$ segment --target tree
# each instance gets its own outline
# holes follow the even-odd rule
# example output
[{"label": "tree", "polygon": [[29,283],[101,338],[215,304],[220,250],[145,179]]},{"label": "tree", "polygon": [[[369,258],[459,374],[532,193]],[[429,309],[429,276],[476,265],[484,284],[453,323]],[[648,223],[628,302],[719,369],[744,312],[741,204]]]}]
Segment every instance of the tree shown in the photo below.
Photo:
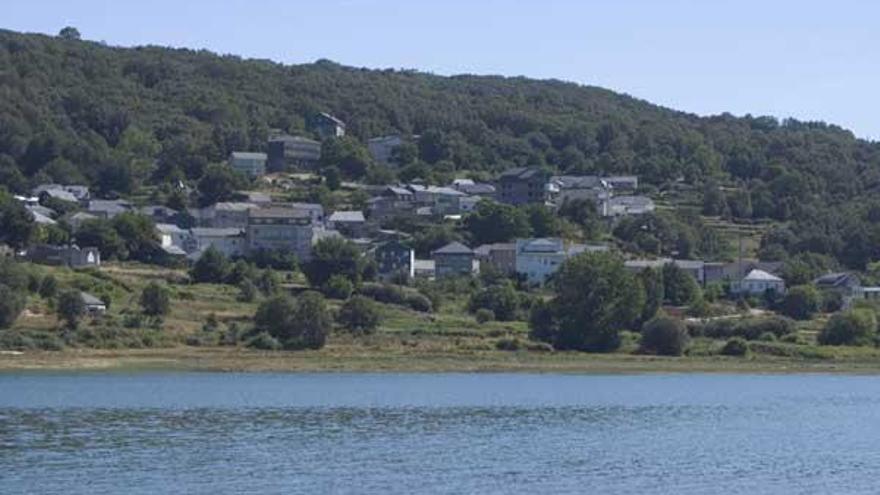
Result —
[{"label": "tree", "polygon": [[465,217],[464,226],[473,239],[475,244],[484,244],[500,242],[505,242],[518,237],[527,237],[530,232],[528,219],[523,211],[513,206],[489,201],[481,201],[473,212]]},{"label": "tree", "polygon": [[493,312],[495,319],[502,321],[510,321],[516,319],[519,302],[519,298],[517,293],[511,283],[507,282],[490,286],[476,292],[471,296],[468,307],[469,311],[474,313],[481,309],[487,309]]},{"label": "tree", "polygon": [[662,269],[662,281],[665,297],[668,302],[675,306],[682,306],[689,305],[701,299],[701,291],[694,278],[674,263],[666,263]]},{"label": "tree", "polygon": [[16,248],[22,248],[27,244],[34,231],[34,222],[29,212],[25,209],[23,205],[17,201],[10,195],[0,189],[0,242],[8,244]]},{"label": "tree", "polygon": [[148,284],[143,290],[139,301],[143,312],[146,316],[158,317],[166,315],[170,310],[170,296],[167,288],[155,281]]},{"label": "tree", "polygon": [[151,218],[141,214],[130,212],[125,212],[114,217],[111,221],[111,225],[124,245],[124,250],[127,258],[151,263],[160,250],[158,238],[155,229],[155,225]]},{"label": "tree", "polygon": [[25,298],[21,291],[17,291],[0,282],[0,328],[8,328],[12,326],[25,306]]},{"label": "tree", "polygon": [[233,198],[236,191],[244,187],[246,182],[244,178],[234,170],[227,165],[215,164],[207,167],[203,176],[199,181],[197,186],[200,196],[199,200],[201,205],[206,206],[214,204],[221,201],[227,201]]},{"label": "tree", "polygon": [[254,322],[257,329],[264,331],[282,343],[287,341],[297,336],[295,325],[295,321],[297,308],[296,303],[293,299],[286,295],[277,295],[267,299],[260,304],[254,318]]},{"label": "tree", "polygon": [[532,204],[525,207],[524,210],[527,216],[532,237],[550,237],[558,235],[561,228],[558,216],[545,205],[537,204]]},{"label": "tree", "polygon": [[641,349],[645,352],[653,353],[661,355],[676,356],[682,355],[687,345],[688,339],[688,335],[687,330],[681,320],[664,316],[657,316],[644,324],[642,328]]},{"label": "tree", "polygon": [[79,246],[96,247],[104,259],[127,259],[129,254],[126,248],[126,244],[112,225],[111,221],[99,219],[85,221],[77,231],[75,235],[75,241]]},{"label": "tree", "polygon": [[337,275],[344,277],[356,285],[361,281],[362,259],[360,251],[352,242],[339,237],[330,237],[319,240],[313,247],[311,260],[303,266],[303,272],[312,287],[322,287],[332,276]]},{"label": "tree", "polygon": [[877,331],[877,320],[873,310],[861,308],[853,309],[833,315],[826,325],[820,332],[817,339],[819,344],[836,346],[845,345],[865,346],[874,344]]},{"label": "tree", "polygon": [[814,287],[807,285],[802,285],[790,288],[782,300],[781,308],[781,312],[788,317],[798,320],[808,320],[820,309],[821,301],[821,297],[818,291]]},{"label": "tree", "polygon": [[532,326],[532,335],[552,344],[559,349],[571,349],[598,352],[614,351],[620,344],[619,331],[634,326],[642,314],[645,298],[643,288],[625,268],[621,260],[610,253],[583,253],[564,262],[557,273],[554,284],[555,296],[550,303],[552,320],[547,322],[546,314],[533,312],[530,322]]},{"label": "tree", "polygon": [[57,292],[57,280],[53,275],[49,274],[44,277],[40,283],[38,291],[41,297],[47,299],[51,298],[55,296]]},{"label": "tree", "polygon": [[85,305],[79,290],[71,289],[63,292],[59,295],[56,307],[56,312],[59,318],[65,321],[68,328],[73,329],[77,327],[79,319],[85,314]]},{"label": "tree", "polygon": [[286,346],[294,348],[301,348],[318,349],[324,346],[331,327],[331,322],[324,298],[321,294],[313,291],[307,291],[299,297],[296,313],[297,337],[292,341],[287,341]]},{"label": "tree", "polygon": [[559,216],[568,220],[575,224],[580,226],[586,238],[593,239],[598,238],[604,228],[601,217],[594,201],[587,199],[575,199],[564,201],[558,212]]},{"label": "tree", "polygon": [[325,168],[335,167],[345,176],[354,179],[359,179],[365,176],[369,167],[372,163],[372,158],[367,149],[358,141],[354,137],[345,136],[325,140],[322,142],[320,164]]},{"label": "tree", "polygon": [[190,270],[190,276],[194,282],[201,283],[222,283],[226,278],[229,271],[229,262],[225,256],[213,246],[209,246],[198,259]]},{"label": "tree", "polygon": [[68,40],[81,40],[81,35],[77,28],[69,26],[66,26],[60,30],[58,36],[63,39]]},{"label": "tree", "polygon": [[650,268],[646,268],[638,274],[638,278],[644,288],[645,294],[645,303],[640,321],[646,322],[655,317],[665,299],[665,294],[662,273]]},{"label": "tree", "polygon": [[335,166],[331,166],[323,169],[323,173],[324,179],[326,185],[329,190],[334,191],[340,188],[341,184],[341,177],[339,168]]},{"label": "tree", "polygon": [[367,297],[355,295],[343,304],[337,316],[337,321],[351,332],[368,334],[373,332],[377,328],[381,322],[381,313],[376,303]]},{"label": "tree", "polygon": [[332,275],[324,285],[323,290],[326,296],[335,299],[345,300],[349,298],[354,290],[352,284],[345,276],[339,275]]}]

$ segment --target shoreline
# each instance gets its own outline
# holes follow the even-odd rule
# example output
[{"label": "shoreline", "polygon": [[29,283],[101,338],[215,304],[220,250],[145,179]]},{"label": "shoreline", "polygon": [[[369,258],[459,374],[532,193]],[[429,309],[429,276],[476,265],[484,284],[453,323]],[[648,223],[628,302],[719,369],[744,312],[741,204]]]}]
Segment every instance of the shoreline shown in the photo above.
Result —
[{"label": "shoreline", "polygon": [[693,357],[665,357],[623,354],[591,354],[572,352],[558,352],[550,353],[493,351],[412,353],[361,348],[330,349],[318,351],[259,351],[237,348],[209,347],[174,347],[153,349],[71,349],[60,351],[29,351],[18,354],[0,353],[0,373],[33,372],[127,372],[150,371],[213,372],[282,372],[299,373],[322,372],[407,373],[484,373],[495,372],[518,373],[615,374],[713,373],[749,374],[835,373],[848,374],[880,374],[880,361],[864,359],[801,359],[758,356],[747,358],[734,358],[721,356]]}]

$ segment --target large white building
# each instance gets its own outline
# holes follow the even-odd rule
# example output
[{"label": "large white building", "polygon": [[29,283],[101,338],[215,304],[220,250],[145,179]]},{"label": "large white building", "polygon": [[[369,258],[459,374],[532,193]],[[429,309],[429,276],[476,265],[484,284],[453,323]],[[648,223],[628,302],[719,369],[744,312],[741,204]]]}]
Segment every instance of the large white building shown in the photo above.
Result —
[{"label": "large white building", "polygon": [[531,285],[543,285],[559,268],[562,263],[568,258],[584,252],[607,251],[607,246],[591,246],[576,244],[566,247],[560,238],[539,238],[537,239],[520,239],[516,240],[515,254],[516,258],[515,265],[517,273],[525,277],[527,282]]}]

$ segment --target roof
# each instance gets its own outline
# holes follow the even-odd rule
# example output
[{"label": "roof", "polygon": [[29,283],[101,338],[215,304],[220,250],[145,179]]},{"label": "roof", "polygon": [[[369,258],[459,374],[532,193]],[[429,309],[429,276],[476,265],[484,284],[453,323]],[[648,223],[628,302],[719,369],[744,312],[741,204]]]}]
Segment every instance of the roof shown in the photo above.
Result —
[{"label": "roof", "polygon": [[174,224],[162,223],[157,223],[155,226],[158,231],[164,233],[169,234],[182,233],[187,232]]},{"label": "roof", "polygon": [[193,227],[190,231],[195,237],[233,237],[242,235],[244,231],[239,228],[221,228],[199,227]]},{"label": "roof", "polygon": [[562,176],[555,176],[551,178],[551,181],[557,184],[560,188],[565,189],[608,189],[609,187],[607,183],[601,178],[597,176],[578,176],[564,175]]},{"label": "roof", "polygon": [[273,137],[268,140],[270,142],[290,142],[308,144],[312,144],[318,146],[322,145],[320,142],[306,137],[301,136],[281,135]]},{"label": "roof", "polygon": [[475,185],[475,184],[474,180],[470,179],[460,178],[458,179],[454,179],[452,182],[453,187],[458,186],[468,186]]},{"label": "roof", "polygon": [[38,224],[47,225],[51,225],[56,224],[56,221],[41,213],[37,211],[29,210],[29,212],[33,218],[34,222]]},{"label": "roof", "polygon": [[493,185],[489,184],[481,183],[474,184],[466,184],[456,185],[456,188],[461,191],[468,194],[491,194],[495,193],[496,189]]},{"label": "roof", "polygon": [[364,215],[362,211],[335,211],[329,218],[329,222],[364,222],[365,220]]},{"label": "roof", "polygon": [[258,208],[256,207],[249,210],[249,217],[254,218],[254,217],[261,218],[311,218],[309,212],[299,209],[280,207]]},{"label": "roof", "polygon": [[489,256],[492,252],[499,251],[514,251],[516,247],[515,243],[494,243],[490,244],[484,244],[479,246],[474,249],[475,254],[482,256]]},{"label": "roof", "polygon": [[51,197],[60,200],[71,202],[77,202],[78,200],[76,196],[72,193],[68,191],[61,189],[49,189],[44,191],[39,194],[46,194]]},{"label": "roof", "polygon": [[447,195],[454,196],[463,196],[464,193],[456,189],[450,187],[440,186],[427,186],[425,189],[426,192],[433,194]]},{"label": "roof", "polygon": [[852,273],[846,272],[839,272],[835,273],[830,273],[816,278],[813,282],[815,285],[829,287],[836,287],[843,286],[850,280],[855,277],[857,282],[859,280]]},{"label": "roof", "polygon": [[518,167],[516,168],[508,169],[501,173],[499,177],[501,179],[530,179],[544,174],[543,170],[537,167]]},{"label": "roof", "polygon": [[139,208],[138,210],[142,213],[149,216],[154,216],[158,213],[165,216],[171,216],[175,215],[179,213],[178,211],[172,208],[162,205],[148,205]]},{"label": "roof", "polygon": [[567,249],[567,254],[571,256],[579,254],[586,252],[592,253],[599,252],[605,252],[609,251],[609,247],[606,245],[593,245],[577,244],[573,244]]},{"label": "roof", "polygon": [[328,113],[324,112],[321,112],[317,115],[319,116],[329,120],[342,127],[346,127],[346,125],[343,121]]},{"label": "roof", "polygon": [[609,203],[613,205],[621,205],[629,207],[638,207],[645,208],[653,206],[653,200],[645,196],[640,196],[624,195],[622,196],[615,196],[609,199]]},{"label": "roof", "polygon": [[474,251],[465,245],[459,242],[454,241],[432,252],[432,254],[452,255],[459,254],[474,254]]},{"label": "roof", "polygon": [[80,292],[80,296],[84,304],[90,306],[96,305],[101,306],[107,305],[100,299],[99,299],[93,295],[86,292]]},{"label": "roof", "polygon": [[561,239],[555,238],[538,238],[534,239],[524,239],[516,241],[519,252],[548,253],[561,252],[563,249],[563,243]]},{"label": "roof", "polygon": [[121,200],[93,200],[95,199],[89,201],[88,207],[88,211],[121,212],[128,211],[131,206],[127,201]]},{"label": "roof", "polygon": [[746,281],[763,281],[782,282],[781,278],[759,269],[752,269],[748,274],[743,280]]},{"label": "roof", "polygon": [[232,211],[243,211],[252,209],[259,208],[258,206],[252,203],[246,202],[219,202],[213,205],[213,210]]},{"label": "roof", "polygon": [[87,212],[80,211],[70,215],[69,219],[74,220],[93,220],[98,219],[98,217]]},{"label": "roof", "polygon": [[254,152],[232,151],[231,154],[231,158],[236,159],[261,160],[267,160],[267,154],[260,152]]},{"label": "roof", "polygon": [[179,256],[183,256],[187,254],[183,249],[178,246],[174,245],[170,245],[166,246],[162,246],[161,249],[170,255]]},{"label": "roof", "polygon": [[410,190],[403,187],[395,186],[388,186],[385,191],[390,192],[396,195],[411,196],[413,195],[413,191]]}]

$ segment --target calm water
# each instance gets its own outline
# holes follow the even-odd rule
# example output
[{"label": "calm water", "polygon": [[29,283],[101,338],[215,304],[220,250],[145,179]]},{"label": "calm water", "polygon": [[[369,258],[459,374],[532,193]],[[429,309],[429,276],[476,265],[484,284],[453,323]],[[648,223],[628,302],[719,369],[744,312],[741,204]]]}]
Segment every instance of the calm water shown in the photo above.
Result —
[{"label": "calm water", "polygon": [[143,373],[139,374],[0,374],[0,493],[131,494],[174,493],[199,494],[236,493],[403,493],[877,493],[880,489],[880,378],[848,376],[725,376],[721,375],[593,376],[497,374],[462,375],[354,374],[249,374]]}]

